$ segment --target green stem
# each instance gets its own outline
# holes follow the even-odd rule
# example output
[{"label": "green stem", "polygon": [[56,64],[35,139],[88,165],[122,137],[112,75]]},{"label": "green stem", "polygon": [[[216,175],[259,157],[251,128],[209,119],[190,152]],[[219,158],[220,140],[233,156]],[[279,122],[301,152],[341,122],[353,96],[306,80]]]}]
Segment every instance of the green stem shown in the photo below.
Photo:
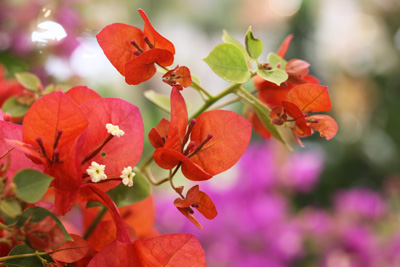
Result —
[{"label": "green stem", "polygon": [[212,105],[216,102],[218,101],[225,96],[233,92],[239,88],[240,88],[242,84],[233,84],[217,95],[215,96],[211,96],[209,100],[207,100],[199,110],[189,118],[189,122],[192,119],[196,118],[202,113],[205,111]]},{"label": "green stem", "polygon": [[0,222],[0,229],[3,229],[9,232],[12,232],[12,229],[6,225]]},{"label": "green stem", "polygon": [[102,208],[87,230],[83,237],[86,240],[92,233],[98,224],[106,213],[107,212],[107,208],[103,206]]},{"label": "green stem", "polygon": [[170,184],[171,186],[175,191],[176,192],[180,195],[183,200],[184,198],[184,197],[176,188],[173,183],[173,178],[181,166],[182,164],[182,162],[180,162],[175,169],[172,174],[170,174],[168,178],[169,178]]},{"label": "green stem", "polygon": [[153,176],[149,168],[147,167],[145,167],[142,171],[138,169],[136,170],[139,172],[143,174],[148,180],[152,185],[157,186],[162,184],[168,181],[169,179],[168,177],[163,179],[159,181],[156,181]]},{"label": "green stem", "polygon": [[192,84],[190,86],[195,89],[205,94],[208,98],[209,99],[213,98],[213,96],[199,84],[192,80]]},{"label": "green stem", "polygon": [[265,106],[265,104],[261,102],[258,98],[254,96],[249,92],[242,87],[239,87],[239,91],[245,95],[247,99],[251,100],[252,101],[257,103],[258,104],[264,106],[270,113],[270,109],[269,108]]},{"label": "green stem", "polygon": [[0,257],[0,262],[3,262],[7,260],[22,258],[33,257],[41,256],[45,255],[49,255],[48,254],[47,252],[40,252],[36,251],[33,253],[24,254],[18,255],[14,255],[2,257]]}]

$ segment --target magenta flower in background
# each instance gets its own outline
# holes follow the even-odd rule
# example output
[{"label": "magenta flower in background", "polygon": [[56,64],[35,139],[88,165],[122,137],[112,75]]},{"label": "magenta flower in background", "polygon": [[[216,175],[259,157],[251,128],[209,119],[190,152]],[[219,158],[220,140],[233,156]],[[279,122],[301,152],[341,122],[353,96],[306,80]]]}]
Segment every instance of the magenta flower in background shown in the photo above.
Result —
[{"label": "magenta flower in background", "polygon": [[356,188],[354,189],[342,190],[337,193],[334,198],[334,207],[336,211],[341,213],[345,213],[345,216],[356,217],[371,219],[378,219],[382,217],[385,213],[387,209],[384,199],[376,192],[372,190],[365,188]]}]

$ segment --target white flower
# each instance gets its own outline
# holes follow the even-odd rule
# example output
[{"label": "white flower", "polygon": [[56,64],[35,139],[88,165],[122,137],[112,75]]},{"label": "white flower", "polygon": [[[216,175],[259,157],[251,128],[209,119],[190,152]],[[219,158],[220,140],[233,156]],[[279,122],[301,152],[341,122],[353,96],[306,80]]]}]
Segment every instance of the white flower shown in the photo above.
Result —
[{"label": "white flower", "polygon": [[135,175],[135,174],[132,169],[133,168],[129,166],[123,169],[122,174],[120,177],[123,179],[122,182],[124,185],[129,187],[133,186],[133,178]]},{"label": "white flower", "polygon": [[112,134],[113,136],[117,136],[118,138],[124,135],[124,131],[120,129],[119,128],[117,125],[114,125],[110,123],[107,123],[106,126],[108,133]]},{"label": "white flower", "polygon": [[91,164],[88,169],[86,169],[87,174],[91,177],[91,181],[95,183],[99,182],[99,181],[107,179],[107,175],[104,173],[105,167],[105,165],[101,165],[93,161]]}]

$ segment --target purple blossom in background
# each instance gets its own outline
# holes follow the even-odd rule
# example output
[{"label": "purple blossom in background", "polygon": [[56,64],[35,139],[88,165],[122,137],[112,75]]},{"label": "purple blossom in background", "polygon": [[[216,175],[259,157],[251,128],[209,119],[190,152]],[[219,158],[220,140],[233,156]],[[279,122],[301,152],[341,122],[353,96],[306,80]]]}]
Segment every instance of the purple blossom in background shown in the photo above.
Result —
[{"label": "purple blossom in background", "polygon": [[384,214],[387,208],[385,203],[381,196],[375,192],[369,189],[363,188],[355,188],[357,189],[342,190],[337,193],[334,198],[334,206],[337,211],[345,213],[351,216],[358,216],[363,218],[372,219],[377,219],[381,218]]}]

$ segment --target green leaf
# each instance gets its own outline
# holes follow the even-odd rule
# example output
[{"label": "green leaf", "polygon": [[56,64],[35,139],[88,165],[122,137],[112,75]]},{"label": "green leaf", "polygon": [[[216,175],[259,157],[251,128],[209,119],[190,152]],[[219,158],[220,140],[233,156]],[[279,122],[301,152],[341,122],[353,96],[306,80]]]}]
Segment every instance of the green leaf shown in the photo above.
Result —
[{"label": "green leaf", "polygon": [[234,45],[241,50],[242,53],[245,58],[246,62],[248,62],[250,58],[248,53],[247,52],[246,48],[238,41],[231,36],[226,30],[223,30],[223,34],[222,38],[223,42],[232,44]]},{"label": "green leaf", "polygon": [[[267,62],[269,63],[272,68],[277,68],[277,69],[285,70],[285,67],[287,63],[288,62],[281,57],[275,53],[269,53],[267,58]],[[280,63],[280,67],[278,69],[278,64]]]},{"label": "green leaf", "polygon": [[14,218],[18,216],[21,212],[21,207],[19,203],[16,199],[6,199],[0,201],[0,212],[4,214],[11,218]]},{"label": "green leaf", "polygon": [[288,79],[288,75],[285,71],[280,69],[266,70],[259,70],[261,69],[257,70],[257,74],[265,80],[274,83],[279,86],[282,82],[284,82]]},{"label": "green leaf", "polygon": [[16,97],[11,97],[3,104],[2,108],[1,108],[4,113],[8,112],[14,117],[20,117],[24,116],[29,108],[29,107],[25,105],[18,102]]},{"label": "green leaf", "polygon": [[251,74],[249,70],[244,56],[240,49],[236,46],[232,44],[227,43],[223,43],[216,46],[211,52],[204,60],[215,73],[222,78],[230,82],[235,83],[245,83],[251,78]]},{"label": "green leaf", "polygon": [[258,38],[256,38],[254,37],[250,27],[249,26],[245,39],[246,49],[248,53],[253,59],[257,59],[261,54],[263,50],[263,45],[262,41]]},{"label": "green leaf", "polygon": [[17,197],[22,200],[29,203],[34,203],[40,200],[47,190],[53,178],[37,170],[31,169],[25,169],[18,172],[15,176],[13,180],[17,187]]},{"label": "green leaf", "polygon": [[[32,267],[43,266],[43,265],[40,259],[35,255],[32,255],[34,256],[9,259],[4,262],[5,266],[12,267],[18,266],[21,267]],[[9,256],[13,256],[20,255],[29,254],[36,253],[34,252],[36,251],[29,247],[25,244],[21,244],[16,246],[12,249],[8,255]],[[41,257],[49,262],[54,262],[50,256],[48,255],[43,255],[39,256]]]},{"label": "green leaf", "polygon": [[29,222],[33,222],[33,223],[42,221],[44,219],[49,216],[53,218],[64,234],[64,238],[63,241],[58,244],[59,245],[68,240],[73,240],[70,236],[61,222],[55,215],[46,209],[41,207],[33,207],[26,209],[21,215],[16,223],[16,227],[21,228],[29,218]]},{"label": "green leaf", "polygon": [[142,174],[138,172],[135,172],[134,183],[132,187],[128,187],[122,184],[122,183],[115,188],[108,191],[107,193],[116,204],[118,207],[127,206],[131,204],[136,203],[145,199],[151,194],[151,187],[146,178],[142,176]]},{"label": "green leaf", "polygon": [[168,113],[170,113],[170,100],[169,96],[164,96],[166,95],[159,94],[152,90],[148,90],[144,92],[144,96],[150,101],[158,107]]},{"label": "green leaf", "polygon": [[44,90],[43,94],[48,94],[53,92],[55,88],[55,85],[54,84],[50,84],[46,86]]},{"label": "green leaf", "polygon": [[27,72],[18,72],[20,73],[16,73],[15,76],[19,83],[24,87],[33,91],[38,92],[39,92],[40,88],[42,87],[40,79],[35,75],[31,73]]}]

